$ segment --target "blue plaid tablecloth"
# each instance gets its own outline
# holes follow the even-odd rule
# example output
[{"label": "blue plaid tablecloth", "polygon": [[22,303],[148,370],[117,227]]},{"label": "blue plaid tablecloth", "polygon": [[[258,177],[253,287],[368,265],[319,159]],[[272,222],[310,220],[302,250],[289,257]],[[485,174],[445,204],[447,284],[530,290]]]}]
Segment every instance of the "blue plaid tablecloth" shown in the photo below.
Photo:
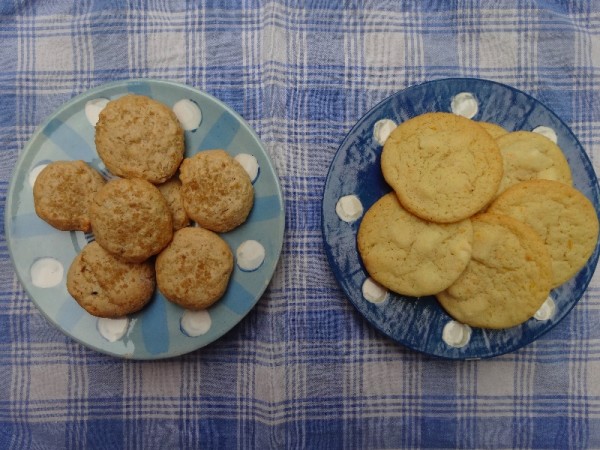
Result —
[{"label": "blue plaid tablecloth", "polygon": [[517,352],[482,361],[454,362],[430,358],[397,345],[374,330],[347,301],[333,277],[324,254],[320,224],[322,194],[328,167],[345,134],[371,107],[394,92],[423,81],[456,76],[478,77],[499,81],[525,91],[552,108],[575,132],[595,165],[600,155],[600,3],[592,1],[340,1],[209,1],[200,5],[178,1],[65,1],[18,0],[0,3],[0,190],[2,215],[16,159],[38,125],[59,106],[80,92],[110,81],[142,77],[174,80],[204,90],[231,106],[251,124],[262,139],[280,177],[286,206],[286,233],[280,264],[268,289],[253,311],[227,335],[207,347],[181,357],[153,362],[119,360],[90,350],[63,335],[46,321],[19,285],[11,264],[3,228],[0,237],[0,448],[27,449],[310,448],[600,448],[600,279],[595,276],[581,301],[563,322],[542,338]]}]

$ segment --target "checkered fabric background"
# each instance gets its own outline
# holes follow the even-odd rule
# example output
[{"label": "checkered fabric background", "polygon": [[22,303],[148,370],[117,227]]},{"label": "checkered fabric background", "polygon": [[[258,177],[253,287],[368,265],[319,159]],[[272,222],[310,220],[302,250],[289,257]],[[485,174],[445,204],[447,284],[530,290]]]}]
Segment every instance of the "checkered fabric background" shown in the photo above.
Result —
[{"label": "checkered fabric background", "polygon": [[552,108],[574,131],[593,160],[600,160],[600,3],[592,1],[342,1],[208,1],[201,7],[174,0],[123,3],[105,0],[1,1],[0,7],[0,208],[3,216],[8,185],[18,156],[38,125],[67,99],[105,82],[140,77],[170,79],[205,90],[231,106],[253,126],[264,143],[280,177],[285,198],[287,223],[282,258],[269,288],[254,310],[233,330],[212,345],[182,357],[155,362],[123,361],[91,351],[64,336],[47,322],[24,293],[12,270],[3,228],[0,237],[0,448],[28,449],[297,448],[600,448],[600,279],[595,277],[582,300],[567,318],[543,338],[517,352],[481,362],[450,362],[433,359],[408,350],[379,335],[358,315],[339,289],[324,256],[320,223],[320,205],[327,169],[345,134],[368,109],[397,90],[428,80],[469,75],[499,81],[523,90]]}]

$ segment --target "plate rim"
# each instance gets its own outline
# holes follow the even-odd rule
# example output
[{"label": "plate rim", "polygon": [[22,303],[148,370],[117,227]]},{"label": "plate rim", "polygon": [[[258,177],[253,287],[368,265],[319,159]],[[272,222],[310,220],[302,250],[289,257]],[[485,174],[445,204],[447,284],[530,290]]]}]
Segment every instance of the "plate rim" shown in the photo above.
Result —
[{"label": "plate rim", "polygon": [[[5,237],[12,269],[21,287],[28,298],[51,326],[59,331],[68,338],[91,350],[117,359],[145,361],[165,360],[182,356],[199,350],[216,342],[239,325],[256,306],[269,286],[281,261],[281,255],[285,238],[286,213],[284,198],[279,175],[265,146],[253,127],[236,111],[226,103],[209,93],[190,85],[170,80],[157,78],[128,78],[104,83],[84,91],[72,97],[51,112],[36,128],[21,150],[11,173],[10,180],[5,202],[4,223]],[[64,111],[85,98],[93,96],[115,87],[125,86],[136,83],[187,89],[216,103],[222,107],[247,129],[252,137],[258,144],[266,157],[267,164],[274,175],[274,186],[276,190],[281,214],[277,231],[279,238],[279,244],[274,253],[275,256],[273,270],[254,302],[251,308],[229,327],[216,334],[213,339],[192,349],[145,356],[135,356],[135,350],[130,354],[121,354],[109,351],[91,344],[68,332],[51,318],[39,305],[24,282],[20,274],[16,269],[12,238],[10,206],[15,193],[17,179],[16,175],[23,170],[24,161],[32,144],[36,141],[53,119]]]},{"label": "plate rim", "polygon": [[[344,296],[352,305],[355,312],[381,335],[391,340],[396,344],[422,355],[439,360],[454,361],[484,360],[515,352],[533,343],[550,331],[565,319],[585,294],[596,270],[600,254],[600,238],[597,242],[592,254],[585,265],[592,269],[590,278],[584,283],[581,296],[564,310],[563,317],[558,321],[549,323],[534,339],[506,349],[499,352],[490,352],[477,356],[460,356],[440,355],[431,353],[401,341],[384,330],[376,321],[362,313],[358,306],[346,290],[336,275],[334,268],[333,253],[328,249],[332,246],[327,242],[325,204],[326,191],[332,175],[333,165],[339,153],[346,144],[353,131],[371,114],[391,99],[411,89],[431,84],[449,82],[482,82],[497,85],[523,95],[528,99],[543,106],[556,120],[562,124],[576,143],[583,151],[581,155],[584,161],[584,165],[590,168],[593,175],[593,188],[600,193],[600,184],[592,162],[586,150],[572,130],[552,109],[531,95],[519,89],[497,81],[476,77],[445,77],[428,80],[408,86],[394,92],[378,102],[361,115],[347,132],[336,150],[329,166],[324,186],[321,202],[321,228],[323,243],[330,270],[339,288]],[[599,211],[595,206],[597,216]]]}]

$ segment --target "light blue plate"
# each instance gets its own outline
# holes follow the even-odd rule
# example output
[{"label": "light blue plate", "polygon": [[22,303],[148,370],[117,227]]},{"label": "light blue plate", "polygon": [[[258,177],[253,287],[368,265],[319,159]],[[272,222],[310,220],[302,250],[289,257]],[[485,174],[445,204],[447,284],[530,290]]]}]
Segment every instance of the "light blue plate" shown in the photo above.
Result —
[{"label": "light blue plate", "polygon": [[555,130],[559,145],[568,159],[573,174],[574,186],[590,199],[598,212],[600,195],[596,175],[586,153],[570,129],[549,109],[525,93],[499,83],[477,79],[447,79],[429,82],[406,89],[391,96],[369,111],[349,132],[335,156],[327,178],[323,201],[323,229],[325,249],[334,274],[346,295],[362,315],[378,330],[402,345],[427,354],[450,359],[486,358],[513,351],[535,340],[563,319],[582,296],[595,270],[599,254],[598,245],[585,267],[569,281],[550,293],[557,307],[555,315],[548,321],[530,320],[520,326],[500,331],[474,329],[469,344],[461,348],[450,347],[442,341],[442,329],[451,319],[439,305],[434,297],[412,298],[394,295],[381,304],[370,303],[363,298],[361,288],[368,275],[363,266],[356,245],[356,235],[361,220],[350,223],[342,222],[336,214],[336,203],[341,196],[356,194],[366,210],[391,188],[384,181],[380,167],[381,146],[373,138],[373,126],[380,119],[390,119],[397,123],[427,112],[450,112],[451,99],[457,94],[467,92],[474,94],[479,104],[479,113],[472,119],[497,123],[510,131],[531,130],[539,126],[547,126]]},{"label": "light blue plate", "polygon": [[[18,278],[38,308],[49,321],[69,336],[90,348],[107,354],[135,359],[158,359],[184,354],[209,344],[230,330],[252,309],[267,287],[275,270],[282,247],[284,228],[284,208],[278,179],[270,160],[257,135],[239,115],[214,97],[187,86],[167,81],[149,80],[131,80],[112,83],[95,88],[70,100],[51,116],[35,133],[25,148],[17,164],[10,187],[6,207],[5,228],[11,256]],[[211,318],[211,326],[207,333],[197,337],[189,337],[179,328],[183,309],[165,300],[157,290],[147,308],[131,316],[128,332],[120,341],[108,342],[97,330],[97,319],[84,311],[66,291],[66,273],[74,257],[92,237],[79,232],[64,232],[56,230],[37,217],[34,210],[29,174],[37,166],[51,161],[82,159],[97,168],[103,169],[94,147],[94,128],[87,119],[84,110],[87,101],[97,98],[115,98],[127,93],[144,94],[172,107],[180,99],[190,99],[198,105],[202,113],[202,122],[197,130],[185,133],[187,157],[207,148],[223,148],[233,155],[247,153],[255,156],[261,169],[254,184],[255,204],[246,223],[231,232],[221,235],[234,251],[245,240],[257,240],[265,247],[265,262],[254,272],[244,272],[235,266],[226,295],[208,310]],[[40,288],[32,285],[31,264],[44,257],[55,258],[64,267],[64,275],[58,284],[49,288]]]}]

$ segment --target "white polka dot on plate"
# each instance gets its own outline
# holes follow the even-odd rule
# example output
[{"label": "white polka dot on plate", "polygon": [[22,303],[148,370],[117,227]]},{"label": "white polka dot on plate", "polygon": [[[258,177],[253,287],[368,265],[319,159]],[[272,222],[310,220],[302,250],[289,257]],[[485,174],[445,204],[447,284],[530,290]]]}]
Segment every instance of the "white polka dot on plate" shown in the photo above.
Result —
[{"label": "white polka dot on plate", "polygon": [[539,126],[535,128],[531,131],[537,133],[549,139],[555,143],[555,145],[558,141],[558,139],[556,133],[552,128],[544,126]]},{"label": "white polka dot on plate", "polygon": [[355,195],[347,195],[340,198],[336,204],[336,213],[340,219],[346,222],[350,223],[355,221],[361,217],[364,211],[363,206],[359,198]]},{"label": "white polka dot on plate", "polygon": [[103,98],[97,98],[88,101],[85,105],[85,113],[86,117],[91,125],[95,127],[99,119],[99,115],[109,102],[109,99]]},{"label": "white polka dot on plate", "polygon": [[196,103],[188,99],[181,99],[172,108],[180,123],[183,129],[187,131],[194,131],[199,127],[202,120],[202,112]]},{"label": "white polka dot on plate", "polygon": [[443,329],[442,340],[449,346],[457,348],[461,348],[465,346],[469,343],[471,336],[472,330],[468,325],[452,320],[445,324]]},{"label": "white polka dot on plate", "polygon": [[259,165],[257,159],[252,155],[244,153],[240,153],[233,158],[244,168],[244,169],[250,178],[251,182],[254,182],[258,176],[259,170]]},{"label": "white polka dot on plate", "polygon": [[364,282],[362,286],[362,293],[364,298],[368,301],[372,303],[379,304],[385,302],[389,297],[389,292],[382,286],[369,277]]},{"label": "white polka dot on plate", "polygon": [[206,334],[210,329],[212,325],[212,321],[209,312],[206,310],[191,311],[193,310],[185,310],[180,320],[181,329],[183,333],[191,337],[195,337]]},{"label": "white polka dot on plate", "polygon": [[48,163],[41,163],[43,164],[39,164],[30,170],[28,178],[28,182],[31,187],[33,187],[37,178],[46,166],[47,167]]},{"label": "white polka dot on plate", "polygon": [[477,114],[478,110],[478,104],[477,100],[473,94],[468,92],[462,92],[453,97],[451,103],[451,110],[454,114],[465,117],[471,119]]},{"label": "white polka dot on plate", "polygon": [[375,140],[378,144],[383,146],[388,138],[392,132],[397,126],[395,122],[389,119],[381,119],[374,124],[373,131],[373,136]]},{"label": "white polka dot on plate", "polygon": [[263,264],[265,257],[265,249],[261,243],[255,240],[246,240],[236,249],[236,262],[239,268],[244,271],[253,271],[258,269]]},{"label": "white polka dot on plate", "polygon": [[555,313],[556,307],[554,300],[549,296],[534,315],[534,318],[539,321],[545,321],[549,320],[553,317]]},{"label": "white polka dot on plate", "polygon": [[30,269],[30,274],[33,285],[40,288],[50,288],[58,285],[62,281],[64,273],[64,267],[59,261],[51,257],[43,257],[35,260]]},{"label": "white polka dot on plate", "polygon": [[126,333],[129,327],[130,320],[126,317],[113,319],[109,318],[98,318],[97,324],[97,328],[99,332],[103,338],[110,342],[115,342],[123,337]]}]

